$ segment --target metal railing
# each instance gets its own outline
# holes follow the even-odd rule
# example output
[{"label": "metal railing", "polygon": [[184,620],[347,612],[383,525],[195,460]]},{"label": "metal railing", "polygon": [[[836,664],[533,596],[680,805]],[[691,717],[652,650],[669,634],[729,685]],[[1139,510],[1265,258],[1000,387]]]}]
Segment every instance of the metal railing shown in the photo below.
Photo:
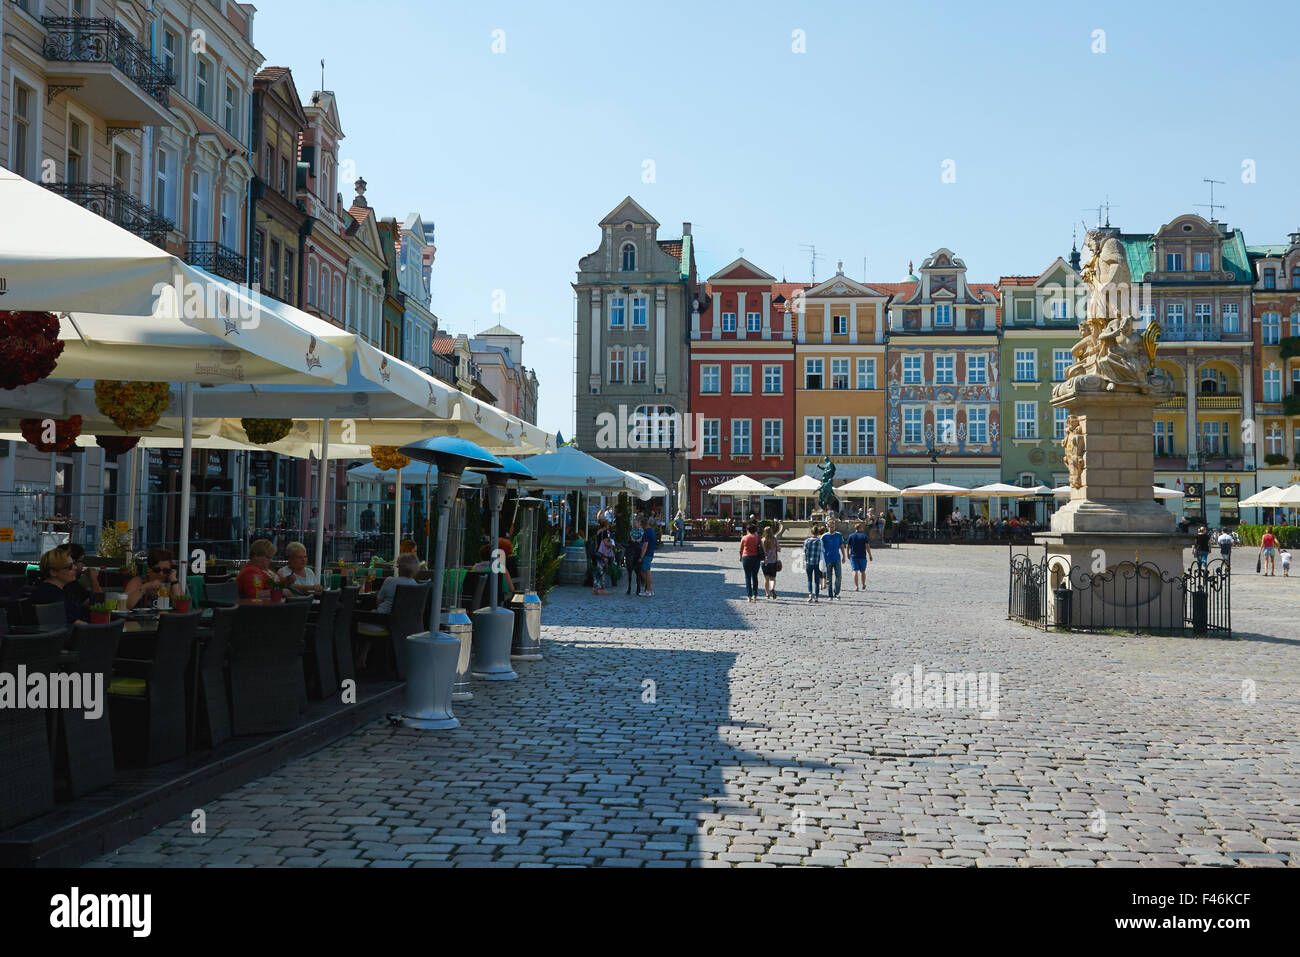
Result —
[{"label": "metal railing", "polygon": [[43,17],[42,22],[47,31],[43,49],[44,58],[49,61],[107,63],[114,66],[161,106],[169,107],[169,91],[176,81],[167,71],[131,33],[115,20],[106,18],[61,17]]},{"label": "metal railing", "polygon": [[1232,330],[1224,330],[1219,322],[1202,323],[1198,322],[1184,322],[1164,325],[1161,337],[1163,341],[1219,341],[1225,337],[1232,338],[1243,335],[1240,329]]},{"label": "metal railing", "polygon": [[175,228],[172,221],[158,214],[150,207],[114,184],[62,183],[46,183],[46,188],[160,247],[165,247],[167,234]]},{"label": "metal railing", "polygon": [[198,241],[189,241],[186,247],[186,261],[219,276],[241,283],[245,282],[247,275],[247,262],[246,257],[219,242]]}]

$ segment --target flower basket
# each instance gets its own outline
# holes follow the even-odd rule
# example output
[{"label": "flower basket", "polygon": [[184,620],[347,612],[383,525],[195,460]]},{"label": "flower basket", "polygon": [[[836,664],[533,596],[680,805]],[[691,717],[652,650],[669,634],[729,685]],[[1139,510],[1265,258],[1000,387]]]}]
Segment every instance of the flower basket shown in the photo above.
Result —
[{"label": "flower basket", "polygon": [[382,446],[372,445],[370,448],[374,465],[381,470],[398,469],[405,468],[412,461],[398,451],[398,447],[392,446]]},{"label": "flower basket", "polygon": [[20,312],[0,310],[0,388],[8,390],[44,379],[51,374],[64,348],[64,343],[58,338],[59,322],[54,314],[46,312]]},{"label": "flower basket", "polygon": [[116,380],[97,380],[94,386],[96,408],[125,432],[153,427],[169,405],[169,383],[159,382],[132,382]]},{"label": "flower basket", "polygon": [[101,435],[96,437],[96,444],[113,456],[119,456],[133,449],[140,441],[140,436],[123,436]]},{"label": "flower basket", "polygon": [[99,624],[107,624],[111,619],[111,607],[106,603],[98,603],[89,607],[89,616],[90,624],[94,625]]},{"label": "flower basket", "polygon": [[178,597],[173,600],[173,606],[176,612],[180,614],[186,614],[190,613],[192,605],[192,599],[188,596],[183,597]]},{"label": "flower basket", "polygon": [[260,445],[270,445],[283,439],[291,432],[293,425],[293,419],[241,418],[241,424],[249,439],[252,443]]},{"label": "flower basket", "polygon": [[74,415],[66,419],[54,419],[55,429],[54,441],[50,443],[43,442],[47,419],[21,419],[20,428],[23,438],[40,451],[48,453],[62,451],[72,446],[81,433],[83,418],[79,415]]}]

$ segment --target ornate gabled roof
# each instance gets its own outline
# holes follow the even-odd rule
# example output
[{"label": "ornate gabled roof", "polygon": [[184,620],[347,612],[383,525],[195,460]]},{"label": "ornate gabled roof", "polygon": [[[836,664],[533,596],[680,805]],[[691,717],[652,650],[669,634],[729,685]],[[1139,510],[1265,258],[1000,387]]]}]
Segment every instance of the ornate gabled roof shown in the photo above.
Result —
[{"label": "ornate gabled roof", "polygon": [[518,334],[499,323],[486,330],[475,335],[479,337],[486,336],[509,336],[523,338]]},{"label": "ornate gabled roof", "polygon": [[638,203],[631,196],[627,197],[605,216],[600,222],[600,226],[620,224],[629,221],[636,223],[651,224],[657,227],[659,223]]}]

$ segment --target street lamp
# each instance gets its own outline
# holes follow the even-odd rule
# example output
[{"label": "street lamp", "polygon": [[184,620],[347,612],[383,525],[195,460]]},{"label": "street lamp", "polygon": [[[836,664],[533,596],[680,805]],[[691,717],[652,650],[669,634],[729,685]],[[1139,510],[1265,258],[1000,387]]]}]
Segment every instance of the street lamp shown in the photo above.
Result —
[{"label": "street lamp", "polygon": [[[929,461],[932,471],[932,485],[937,484],[937,466],[939,463],[936,449],[932,444],[929,448]],[[937,496],[932,496],[932,530],[937,536]]]}]

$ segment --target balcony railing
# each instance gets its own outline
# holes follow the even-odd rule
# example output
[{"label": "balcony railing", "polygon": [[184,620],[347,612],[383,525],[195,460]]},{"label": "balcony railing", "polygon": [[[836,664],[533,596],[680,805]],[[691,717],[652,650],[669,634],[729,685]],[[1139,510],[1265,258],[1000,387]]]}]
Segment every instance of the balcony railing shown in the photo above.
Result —
[{"label": "balcony railing", "polygon": [[176,81],[166,70],[132,34],[115,20],[106,18],[46,17],[41,19],[47,31],[43,52],[46,61],[108,63],[114,66],[163,107],[169,107],[169,91]]},{"label": "balcony railing", "polygon": [[1217,322],[1204,323],[1192,322],[1179,324],[1173,323],[1164,325],[1161,335],[1162,341],[1221,341],[1225,336],[1232,337],[1241,335],[1240,329],[1223,331],[1221,324]]},{"label": "balcony railing", "polygon": [[187,243],[186,254],[186,261],[218,276],[242,283],[246,281],[246,257],[218,242],[196,242],[192,241]]},{"label": "balcony railing", "polygon": [[165,247],[166,235],[175,228],[173,222],[163,217],[116,185],[108,184],[50,183],[45,186],[52,191],[160,247]]},{"label": "balcony railing", "polygon": [[1198,394],[1196,401],[1198,410],[1225,411],[1240,411],[1242,407],[1242,396],[1238,394]]}]

